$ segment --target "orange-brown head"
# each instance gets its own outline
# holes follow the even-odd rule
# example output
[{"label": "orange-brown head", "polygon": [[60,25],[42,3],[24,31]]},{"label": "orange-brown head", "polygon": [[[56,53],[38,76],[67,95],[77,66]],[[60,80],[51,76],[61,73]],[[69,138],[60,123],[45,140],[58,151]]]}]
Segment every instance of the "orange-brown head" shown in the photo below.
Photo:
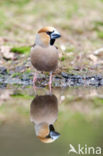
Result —
[{"label": "orange-brown head", "polygon": [[36,36],[35,44],[38,45],[46,47],[45,46],[53,45],[56,39],[62,36],[60,34],[54,27],[46,26],[48,27],[44,27],[39,30]]},{"label": "orange-brown head", "polygon": [[53,142],[57,139],[59,138],[60,134],[57,132],[55,130],[53,126],[54,125],[50,125],[46,123],[42,123],[38,125],[35,125],[36,136],[40,139],[41,142],[45,143],[49,143]]}]

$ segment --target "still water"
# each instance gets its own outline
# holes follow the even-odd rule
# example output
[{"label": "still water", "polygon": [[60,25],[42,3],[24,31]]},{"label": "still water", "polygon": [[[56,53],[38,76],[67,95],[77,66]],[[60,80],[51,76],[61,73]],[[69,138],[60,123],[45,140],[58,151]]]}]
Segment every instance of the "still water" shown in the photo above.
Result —
[{"label": "still water", "polygon": [[[101,154],[99,153],[98,155],[103,155],[103,87],[97,88],[92,87],[86,88],[82,87],[76,88],[73,87],[65,89],[59,90],[61,89],[53,89],[51,95],[49,94],[47,89],[38,89],[36,96],[32,88],[23,88],[25,89],[17,88],[13,88],[9,88],[1,91],[0,101],[0,156],[7,156],[5,155],[12,156],[35,156],[33,155],[40,156],[61,156],[78,155],[72,152],[68,153],[70,149],[71,144],[76,150],[78,153],[78,146],[84,147],[83,151],[84,155],[87,149],[86,155],[97,155],[96,151],[97,147],[101,147]],[[93,147],[94,149],[90,151],[92,153],[88,154],[88,147]],[[79,154],[82,155],[82,153]]]}]

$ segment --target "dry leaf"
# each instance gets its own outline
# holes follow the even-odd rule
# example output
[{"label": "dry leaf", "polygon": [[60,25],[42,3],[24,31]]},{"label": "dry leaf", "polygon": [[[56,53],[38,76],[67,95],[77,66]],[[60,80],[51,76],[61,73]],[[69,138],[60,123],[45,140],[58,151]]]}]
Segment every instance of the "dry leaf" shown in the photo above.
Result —
[{"label": "dry leaf", "polygon": [[92,61],[94,61],[92,62],[96,64],[98,60],[97,57],[92,54],[88,55],[88,59],[90,59]]},{"label": "dry leaf", "polygon": [[95,51],[94,52],[95,55],[98,56],[103,56],[103,48],[99,48],[101,49],[98,49]]},{"label": "dry leaf", "polygon": [[10,50],[11,48],[8,46],[1,46],[0,49],[0,53],[1,53],[3,58],[7,60],[14,59],[15,58],[14,53],[11,53]]}]

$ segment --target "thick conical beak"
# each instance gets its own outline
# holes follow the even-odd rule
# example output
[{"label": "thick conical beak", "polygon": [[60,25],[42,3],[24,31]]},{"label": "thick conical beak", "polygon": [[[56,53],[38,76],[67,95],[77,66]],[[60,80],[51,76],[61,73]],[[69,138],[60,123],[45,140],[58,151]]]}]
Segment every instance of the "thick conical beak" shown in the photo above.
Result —
[{"label": "thick conical beak", "polygon": [[50,137],[54,140],[58,139],[60,135],[58,132],[52,131],[50,133]]},{"label": "thick conical beak", "polygon": [[60,33],[56,30],[55,31],[51,33],[51,39],[56,39],[61,37]]}]

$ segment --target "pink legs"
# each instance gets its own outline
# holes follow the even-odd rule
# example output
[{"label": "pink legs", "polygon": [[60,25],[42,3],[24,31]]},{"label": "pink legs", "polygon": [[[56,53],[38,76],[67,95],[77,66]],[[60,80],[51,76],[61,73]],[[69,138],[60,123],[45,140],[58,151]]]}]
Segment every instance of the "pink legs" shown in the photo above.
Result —
[{"label": "pink legs", "polygon": [[51,90],[52,80],[52,72],[50,72],[49,83],[49,90],[51,94]]},{"label": "pink legs", "polygon": [[33,86],[35,93],[36,91],[36,85],[35,85],[37,78],[37,73],[35,72],[33,79]]}]

